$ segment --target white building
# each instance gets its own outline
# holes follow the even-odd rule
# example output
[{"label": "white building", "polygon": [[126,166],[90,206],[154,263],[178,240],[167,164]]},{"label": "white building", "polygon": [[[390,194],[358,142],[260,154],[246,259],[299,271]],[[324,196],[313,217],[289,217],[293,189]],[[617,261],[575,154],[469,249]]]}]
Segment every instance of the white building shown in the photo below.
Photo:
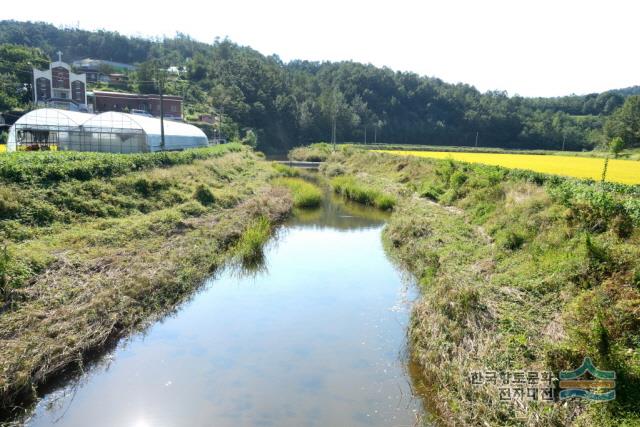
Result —
[{"label": "white building", "polygon": [[48,106],[78,111],[88,111],[86,88],[86,78],[85,74],[76,74],[72,72],[70,66],[61,60],[62,53],[58,51],[58,61],[49,64],[49,70],[43,70],[33,69],[33,92],[35,103],[42,106]]}]

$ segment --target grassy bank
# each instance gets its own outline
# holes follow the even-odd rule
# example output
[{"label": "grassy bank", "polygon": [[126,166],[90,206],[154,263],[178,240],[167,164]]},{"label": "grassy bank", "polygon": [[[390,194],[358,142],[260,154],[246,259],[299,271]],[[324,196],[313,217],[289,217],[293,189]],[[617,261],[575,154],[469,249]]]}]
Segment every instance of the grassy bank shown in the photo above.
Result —
[{"label": "grassy bank", "polygon": [[[457,163],[453,161],[392,156],[346,148],[329,157],[322,170],[329,175],[337,171],[363,185],[398,196],[398,202],[383,235],[391,254],[420,281],[421,297],[414,307],[410,329],[412,355],[423,368],[425,383],[441,425],[562,425],[593,426],[638,425],[640,418],[637,402],[640,392],[640,187],[582,182],[545,175],[490,166]],[[471,385],[471,371],[549,371],[572,370],[579,366],[585,356],[590,356],[599,368],[617,371],[617,400],[607,403],[572,401],[551,403],[521,399],[501,403],[496,385]]]},{"label": "grassy bank", "polygon": [[291,193],[270,183],[276,172],[271,166],[240,146],[229,145],[206,149],[156,155],[101,155],[78,153],[37,153],[31,165],[21,154],[6,161],[0,160],[0,170],[20,170],[18,174],[0,172],[3,189],[0,193],[1,231],[7,250],[0,258],[1,311],[0,320],[0,402],[4,411],[19,411],[13,404],[33,393],[37,386],[65,368],[81,365],[84,355],[169,310],[187,296],[220,265],[234,258],[250,262],[270,234],[272,227],[287,216],[292,206]]}]

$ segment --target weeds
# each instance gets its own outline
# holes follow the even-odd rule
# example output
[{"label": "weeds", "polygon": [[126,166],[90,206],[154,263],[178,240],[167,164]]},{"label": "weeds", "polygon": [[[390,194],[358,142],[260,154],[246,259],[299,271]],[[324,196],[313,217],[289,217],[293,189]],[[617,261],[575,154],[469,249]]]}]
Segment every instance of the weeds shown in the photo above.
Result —
[{"label": "weeds", "polygon": [[235,248],[235,253],[243,263],[252,264],[262,259],[263,255],[262,248],[270,236],[271,234],[271,223],[266,217],[259,217],[250,224],[244,232],[238,242]]},{"label": "weeds", "polygon": [[359,183],[353,176],[339,176],[331,179],[331,185],[335,192],[351,200],[361,204],[374,206],[382,210],[392,210],[397,202],[396,198],[392,195],[386,194],[372,187]]},{"label": "weeds", "polygon": [[299,178],[278,178],[273,181],[274,185],[286,187],[293,193],[293,198],[294,206],[300,208],[315,208],[320,206],[323,197],[322,190],[316,186]]}]

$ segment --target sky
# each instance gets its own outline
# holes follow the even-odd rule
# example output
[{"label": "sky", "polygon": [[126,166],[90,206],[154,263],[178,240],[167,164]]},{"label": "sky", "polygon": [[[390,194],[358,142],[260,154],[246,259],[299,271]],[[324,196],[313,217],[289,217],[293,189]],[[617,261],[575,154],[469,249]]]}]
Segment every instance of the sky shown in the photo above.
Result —
[{"label": "sky", "polygon": [[322,61],[352,60],[440,78],[451,83],[468,83],[481,90],[506,90],[510,95],[535,96],[556,96],[597,92],[640,84],[640,58],[638,22],[640,3],[633,0],[580,1],[570,0],[458,0],[424,1],[392,0],[382,1],[324,0],[311,2],[303,0],[250,0],[149,2],[112,0],[92,7],[87,1],[65,0],[63,8],[58,1],[28,0],[28,7],[13,1],[2,7],[1,19],[42,21],[89,30],[103,29],[147,37],[173,36],[179,31],[205,43],[226,37],[237,43],[250,46],[266,55],[276,54],[285,61],[300,59]]}]

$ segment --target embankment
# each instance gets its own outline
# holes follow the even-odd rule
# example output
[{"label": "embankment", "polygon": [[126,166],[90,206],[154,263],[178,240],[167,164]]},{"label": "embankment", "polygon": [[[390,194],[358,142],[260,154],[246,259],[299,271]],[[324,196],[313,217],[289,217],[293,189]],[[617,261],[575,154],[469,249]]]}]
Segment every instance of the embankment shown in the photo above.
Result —
[{"label": "embankment", "polygon": [[279,174],[269,164],[242,146],[231,145],[174,153],[115,155],[87,153],[22,153],[0,157],[0,228],[5,248],[0,257],[0,403],[4,412],[16,412],[15,404],[36,393],[36,387],[64,369],[80,365],[85,355],[172,309],[223,263],[235,258],[251,261],[269,235],[271,228],[286,217],[292,208],[291,194],[286,189],[272,186],[270,179]]},{"label": "embankment", "polygon": [[[414,307],[410,331],[412,355],[423,369],[426,386],[432,389],[433,405],[441,425],[572,425],[581,426],[638,425],[640,418],[637,402],[640,395],[640,193],[639,187],[597,184],[490,166],[463,164],[455,161],[399,157],[346,147],[329,156],[321,171],[339,183],[355,184],[398,199],[384,236],[391,254],[418,279],[422,295]],[[490,383],[472,385],[472,372],[557,372],[576,369],[588,355],[600,369],[616,371],[616,400],[602,404],[577,400],[548,402],[524,396],[501,401],[498,387]],[[340,186],[335,189],[349,196]]]}]

